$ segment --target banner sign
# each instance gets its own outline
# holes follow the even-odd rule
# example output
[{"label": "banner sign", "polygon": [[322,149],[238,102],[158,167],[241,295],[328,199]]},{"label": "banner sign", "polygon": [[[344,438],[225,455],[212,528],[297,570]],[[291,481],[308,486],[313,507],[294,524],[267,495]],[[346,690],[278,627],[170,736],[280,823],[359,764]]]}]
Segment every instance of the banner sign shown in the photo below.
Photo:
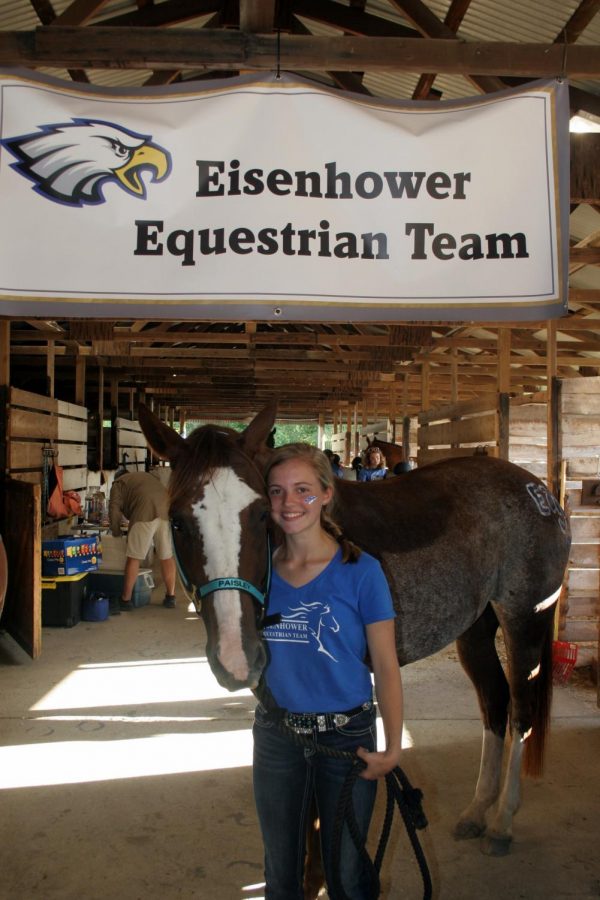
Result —
[{"label": "banner sign", "polygon": [[537,81],[517,89],[454,102],[395,102],[334,91],[291,76],[246,77],[162,88],[111,90],[6,70],[0,72],[0,314],[57,316],[343,320],[491,320],[546,319],[567,313],[569,181],[568,89],[566,83]]}]

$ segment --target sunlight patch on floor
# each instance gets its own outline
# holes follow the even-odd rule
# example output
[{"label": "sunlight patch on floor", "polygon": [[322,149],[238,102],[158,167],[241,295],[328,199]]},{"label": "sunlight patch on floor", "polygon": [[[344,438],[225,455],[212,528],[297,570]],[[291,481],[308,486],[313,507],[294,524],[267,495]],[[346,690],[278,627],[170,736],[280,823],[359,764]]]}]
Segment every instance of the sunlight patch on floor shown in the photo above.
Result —
[{"label": "sunlight patch on floor", "polygon": [[86,709],[165,703],[173,703],[250,696],[250,691],[246,690],[232,694],[218,685],[205,658],[192,658],[152,661],[134,661],[88,665],[81,666],[66,676],[32,707],[32,711]]},{"label": "sunlight patch on floor", "polygon": [[129,779],[211,771],[250,766],[252,761],[252,736],[251,729],[203,734],[168,734],[128,740],[89,740],[48,742],[0,748],[0,789],[21,788]]}]

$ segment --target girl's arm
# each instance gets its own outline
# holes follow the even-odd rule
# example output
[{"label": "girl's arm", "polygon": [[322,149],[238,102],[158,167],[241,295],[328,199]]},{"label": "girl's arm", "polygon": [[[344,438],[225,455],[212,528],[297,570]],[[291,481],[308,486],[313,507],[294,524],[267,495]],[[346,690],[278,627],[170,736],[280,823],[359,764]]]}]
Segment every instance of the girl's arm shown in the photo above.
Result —
[{"label": "girl's arm", "polygon": [[386,746],[384,751],[372,753],[362,748],[357,749],[357,755],[368,765],[361,773],[361,777],[371,780],[384,776],[399,764],[402,744],[403,709],[403,696],[400,669],[396,653],[394,620],[387,620],[366,625],[367,641],[375,679],[375,691],[384,727]]}]

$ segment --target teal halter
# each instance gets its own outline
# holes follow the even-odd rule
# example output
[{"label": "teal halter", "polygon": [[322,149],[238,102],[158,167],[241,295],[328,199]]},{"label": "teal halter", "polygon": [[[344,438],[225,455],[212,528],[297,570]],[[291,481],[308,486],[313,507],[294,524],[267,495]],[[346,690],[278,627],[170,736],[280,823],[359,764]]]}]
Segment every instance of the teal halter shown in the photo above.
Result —
[{"label": "teal halter", "polygon": [[212,593],[225,590],[240,590],[249,594],[258,604],[260,608],[260,626],[264,628],[267,622],[266,610],[272,575],[271,546],[270,534],[267,532],[267,567],[265,579],[265,589],[261,590],[247,580],[237,577],[223,577],[214,579],[202,585],[194,585],[187,576],[176,551],[173,524],[171,520],[172,541],[175,559],[179,575],[186,589],[191,595],[198,615],[201,615],[202,599]]}]

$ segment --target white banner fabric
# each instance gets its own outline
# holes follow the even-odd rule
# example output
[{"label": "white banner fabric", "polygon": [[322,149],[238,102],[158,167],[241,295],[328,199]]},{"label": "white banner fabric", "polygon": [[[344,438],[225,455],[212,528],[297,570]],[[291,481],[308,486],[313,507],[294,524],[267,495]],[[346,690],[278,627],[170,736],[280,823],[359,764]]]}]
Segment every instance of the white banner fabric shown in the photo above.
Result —
[{"label": "white banner fabric", "polygon": [[291,77],[248,77],[189,86],[121,91],[76,85],[28,73],[0,72],[0,312],[7,315],[297,319],[326,320],[543,319],[566,313],[569,192],[568,88],[563,82],[535,82],[517,89],[458,102],[395,102],[337,92]]}]

